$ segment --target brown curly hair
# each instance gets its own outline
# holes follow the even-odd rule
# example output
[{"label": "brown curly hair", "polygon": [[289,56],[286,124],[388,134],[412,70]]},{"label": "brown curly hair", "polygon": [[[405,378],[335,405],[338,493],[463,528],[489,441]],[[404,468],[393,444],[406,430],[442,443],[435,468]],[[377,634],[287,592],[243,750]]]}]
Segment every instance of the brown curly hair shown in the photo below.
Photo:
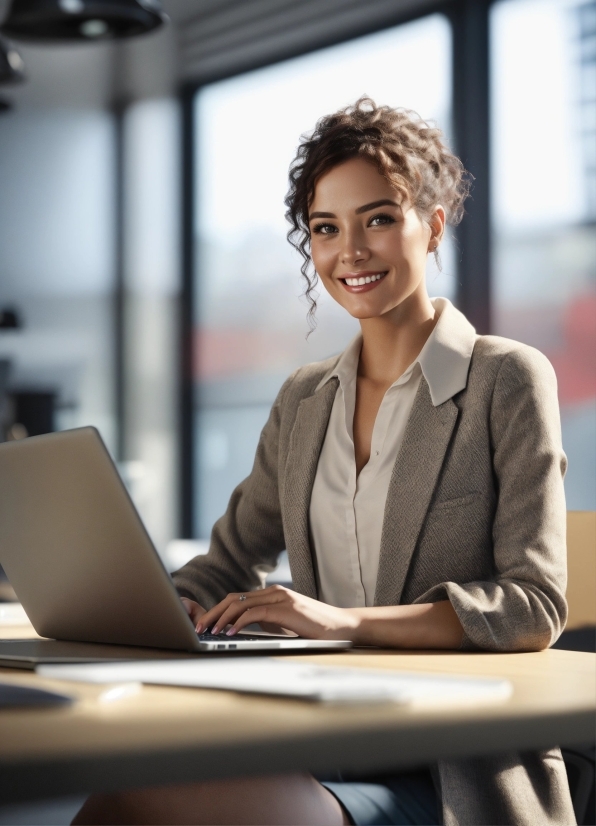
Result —
[{"label": "brown curly hair", "polygon": [[446,145],[441,130],[423,119],[414,111],[386,106],[377,106],[371,98],[363,96],[352,105],[319,119],[313,132],[302,137],[289,171],[289,190],[285,198],[286,218],[292,226],[286,237],[303,258],[301,272],[306,281],[305,295],[310,304],[308,319],[311,332],[315,326],[316,299],[313,295],[317,282],[317,273],[310,270],[311,258],[310,249],[309,210],[319,178],[334,167],[354,157],[361,157],[369,160],[395,189],[409,200],[422,220],[428,220],[438,203],[445,209],[448,223],[456,226],[464,215],[464,202],[470,191],[472,177]]}]

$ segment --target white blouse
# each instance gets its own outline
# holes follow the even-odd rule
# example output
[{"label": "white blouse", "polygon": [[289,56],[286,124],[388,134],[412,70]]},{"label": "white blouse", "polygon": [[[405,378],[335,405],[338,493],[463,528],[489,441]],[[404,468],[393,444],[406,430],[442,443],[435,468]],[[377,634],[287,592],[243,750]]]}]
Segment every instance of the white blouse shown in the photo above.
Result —
[{"label": "white blouse", "polygon": [[472,352],[463,356],[443,334],[442,317],[455,309],[447,299],[437,298],[431,300],[440,317],[418,357],[386,392],[377,414],[372,435],[370,459],[357,478],[353,438],[353,423],[356,395],[357,370],[362,342],[361,335],[355,338],[341,356],[336,365],[319,383],[317,390],[333,377],[338,377],[339,383],[318,465],[310,503],[310,528],[316,562],[315,567],[319,597],[324,602],[340,607],[373,606],[376,586],[384,511],[390,479],[422,377],[428,382],[433,405],[437,406],[465,388]]}]

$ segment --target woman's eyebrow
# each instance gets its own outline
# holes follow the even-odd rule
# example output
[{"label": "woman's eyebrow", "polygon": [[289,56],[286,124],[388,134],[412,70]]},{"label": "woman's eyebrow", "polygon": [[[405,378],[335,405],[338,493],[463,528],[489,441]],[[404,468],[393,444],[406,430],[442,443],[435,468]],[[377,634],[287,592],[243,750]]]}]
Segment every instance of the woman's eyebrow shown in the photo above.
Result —
[{"label": "woman's eyebrow", "polygon": [[[390,199],[382,199],[359,207],[355,210],[355,214],[360,214],[372,210],[381,206],[389,206],[400,207],[400,204]],[[329,218],[334,219],[338,217],[335,214],[330,212],[314,212],[309,215],[309,220],[313,220],[319,218]]]},{"label": "woman's eyebrow", "polygon": [[355,212],[357,214],[361,214],[370,210],[375,209],[381,206],[393,206],[398,207],[401,205],[396,202],[390,199],[383,199],[364,205],[356,209]]}]

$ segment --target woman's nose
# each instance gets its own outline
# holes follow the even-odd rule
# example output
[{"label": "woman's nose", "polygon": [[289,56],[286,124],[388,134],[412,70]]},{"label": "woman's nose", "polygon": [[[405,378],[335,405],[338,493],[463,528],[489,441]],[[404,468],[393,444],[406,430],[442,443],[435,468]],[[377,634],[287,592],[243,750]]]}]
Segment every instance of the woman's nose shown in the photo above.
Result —
[{"label": "woman's nose", "polygon": [[346,265],[352,265],[366,260],[369,255],[364,239],[358,233],[349,233],[344,236],[344,242],[341,253],[342,262]]}]

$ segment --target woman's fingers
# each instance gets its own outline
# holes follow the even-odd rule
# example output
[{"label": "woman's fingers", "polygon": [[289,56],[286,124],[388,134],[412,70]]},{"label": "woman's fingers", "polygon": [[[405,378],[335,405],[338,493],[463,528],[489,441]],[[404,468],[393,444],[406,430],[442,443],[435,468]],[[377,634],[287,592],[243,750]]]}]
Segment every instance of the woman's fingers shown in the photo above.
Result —
[{"label": "woman's fingers", "polygon": [[186,611],[191,616],[194,611],[194,606],[199,605],[189,598],[179,597]]},{"label": "woman's fingers", "polygon": [[253,623],[258,623],[266,621],[275,623],[281,625],[283,621],[288,622],[287,613],[288,615],[287,607],[276,603],[256,606],[245,610],[243,614],[239,617],[227,633],[228,636],[233,636],[247,626]]},{"label": "woman's fingers", "polygon": [[[273,604],[287,600],[287,595],[284,591],[277,588],[269,588],[247,594],[245,600],[241,600],[239,595],[235,595],[226,609],[215,624],[213,632],[216,633],[224,629],[227,625],[235,623],[239,617],[258,606]],[[247,624],[256,620],[249,620]]]},{"label": "woman's fingers", "polygon": [[201,616],[206,613],[204,609],[196,602],[190,599],[184,597],[180,597],[182,603],[190,618],[193,623],[198,623]]},{"label": "woman's fingers", "polygon": [[219,619],[226,610],[233,600],[239,598],[239,594],[228,594],[222,601],[206,612],[201,617],[200,621],[197,625],[196,629],[199,633],[204,630],[213,626],[213,628]]},{"label": "woman's fingers", "polygon": [[240,615],[246,611],[247,607],[247,602],[237,602],[230,605],[218,619],[213,627],[213,633],[217,633],[228,625],[233,623]]},{"label": "woman's fingers", "polygon": [[199,633],[202,631],[212,627],[215,631],[216,626],[220,625],[219,620],[226,611],[234,599],[239,600],[239,594],[229,594],[226,598],[201,616],[200,621],[197,625],[196,629]]},{"label": "woman's fingers", "polygon": [[[285,600],[291,592],[280,586],[273,586],[257,591],[244,594],[230,594],[216,606],[202,616],[197,626],[197,633],[212,626],[213,633],[217,633],[223,628],[232,623],[248,609],[256,606]],[[241,599],[242,595],[246,599]]]},{"label": "woman's fingers", "polygon": [[260,623],[262,627],[267,624],[274,624],[306,638],[323,638],[325,634],[325,628],[315,622],[297,606],[288,601],[284,601],[257,606],[246,610],[236,621],[228,631],[228,636],[233,636],[252,623]]}]

